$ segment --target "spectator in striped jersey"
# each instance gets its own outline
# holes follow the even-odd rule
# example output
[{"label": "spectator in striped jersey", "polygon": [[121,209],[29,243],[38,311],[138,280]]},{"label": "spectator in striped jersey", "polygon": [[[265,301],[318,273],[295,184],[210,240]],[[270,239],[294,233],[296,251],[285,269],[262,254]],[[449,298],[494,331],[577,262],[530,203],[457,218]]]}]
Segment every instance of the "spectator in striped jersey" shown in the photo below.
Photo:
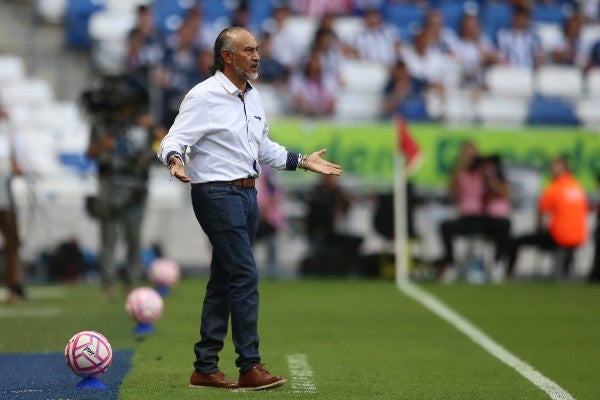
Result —
[{"label": "spectator in striped jersey", "polygon": [[531,12],[529,8],[524,6],[516,6],[513,10],[513,25],[509,28],[504,28],[499,31],[497,35],[497,41],[500,54],[502,58],[502,62],[508,65],[516,67],[534,69],[540,66],[543,61],[543,54],[540,40],[531,27]]}]

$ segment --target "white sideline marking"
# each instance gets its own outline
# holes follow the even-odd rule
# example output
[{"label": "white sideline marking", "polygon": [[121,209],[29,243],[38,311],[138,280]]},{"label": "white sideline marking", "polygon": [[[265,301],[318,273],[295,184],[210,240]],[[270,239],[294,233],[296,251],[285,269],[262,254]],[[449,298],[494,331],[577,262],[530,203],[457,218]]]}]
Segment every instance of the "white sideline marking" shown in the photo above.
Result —
[{"label": "white sideline marking", "polygon": [[288,366],[291,374],[292,386],[292,393],[316,393],[317,388],[313,381],[313,371],[308,363],[306,354],[301,353],[299,354],[293,354],[287,355]]},{"label": "white sideline marking", "polygon": [[409,282],[403,282],[399,284],[399,289],[404,293],[422,304],[434,313],[451,324],[453,326],[498,359],[514,369],[520,374],[549,395],[551,399],[558,400],[574,400],[571,394],[528,364],[510,352],[463,317],[432,295],[415,285]]},{"label": "white sideline marking", "polygon": [[[63,298],[67,296],[65,289],[61,287],[51,286],[33,286],[24,288],[29,299],[42,299]],[[5,301],[8,297],[8,290],[5,288],[0,288],[0,301]]]},{"label": "white sideline marking", "polygon": [[54,317],[62,314],[61,309],[56,307],[50,307],[28,308],[15,308],[12,307],[8,308],[0,308],[0,318],[14,318],[31,317],[35,318],[42,317]]}]

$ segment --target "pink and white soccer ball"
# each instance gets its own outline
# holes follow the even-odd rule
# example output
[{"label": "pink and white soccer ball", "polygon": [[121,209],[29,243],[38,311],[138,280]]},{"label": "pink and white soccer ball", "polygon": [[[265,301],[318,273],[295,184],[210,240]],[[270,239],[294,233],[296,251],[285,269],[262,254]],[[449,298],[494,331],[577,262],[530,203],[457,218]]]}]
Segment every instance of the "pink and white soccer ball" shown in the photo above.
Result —
[{"label": "pink and white soccer ball", "polygon": [[92,377],[104,373],[112,362],[112,349],[108,340],[101,333],[94,331],[82,331],[75,334],[67,343],[64,354],[66,362],[70,369],[77,375],[83,378]]},{"label": "pink and white soccer ball", "polygon": [[149,280],[156,285],[170,287],[179,281],[180,277],[180,269],[178,265],[172,260],[168,258],[163,257],[155,259],[150,267],[149,274]]},{"label": "pink and white soccer ball", "polygon": [[125,308],[132,319],[139,323],[151,323],[157,320],[161,316],[163,309],[163,300],[159,293],[154,289],[147,287],[142,287],[134,289],[130,292],[126,299]]}]

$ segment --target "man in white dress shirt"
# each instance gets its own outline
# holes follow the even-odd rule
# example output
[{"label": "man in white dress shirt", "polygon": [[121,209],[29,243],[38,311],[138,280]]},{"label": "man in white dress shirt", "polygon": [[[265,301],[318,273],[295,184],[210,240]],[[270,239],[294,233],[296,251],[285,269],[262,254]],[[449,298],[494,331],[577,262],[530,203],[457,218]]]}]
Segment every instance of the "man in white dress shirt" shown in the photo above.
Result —
[{"label": "man in white dress shirt", "polygon": [[[252,251],[252,243],[258,229],[259,217],[254,179],[260,174],[260,162],[280,170],[304,169],[324,174],[342,175],[340,167],[321,158],[325,149],[306,156],[288,151],[282,146],[269,139],[267,122],[259,92],[247,81],[257,79],[260,58],[256,38],[244,28],[233,27],[222,30],[215,42],[212,76],[190,90],[182,102],[177,118],[159,147],[158,156],[169,167],[171,175],[185,183],[191,183],[191,194],[194,213],[213,246],[210,278],[207,284],[202,312],[200,332],[201,337],[194,347],[196,359],[190,382],[192,386],[209,386],[223,388],[262,389],[278,387],[287,382],[284,377],[271,375],[261,363],[257,327],[259,302],[257,269]],[[234,346],[238,356],[236,363],[240,373],[238,382],[230,380],[219,370],[218,354],[223,347],[230,316]],[[188,158],[184,168],[184,154]]]}]

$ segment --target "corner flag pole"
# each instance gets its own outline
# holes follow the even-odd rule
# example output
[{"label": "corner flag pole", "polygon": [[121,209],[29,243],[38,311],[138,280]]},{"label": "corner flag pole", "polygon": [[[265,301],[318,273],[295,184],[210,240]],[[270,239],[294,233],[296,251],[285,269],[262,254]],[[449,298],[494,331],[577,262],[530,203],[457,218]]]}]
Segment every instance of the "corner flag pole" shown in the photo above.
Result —
[{"label": "corner flag pole", "polygon": [[395,262],[396,282],[399,287],[409,281],[409,261],[410,253],[408,233],[408,211],[407,177],[409,173],[414,173],[420,165],[422,160],[422,154],[418,144],[413,138],[407,123],[403,116],[399,115],[395,119],[397,144],[394,159],[394,200]]},{"label": "corner flag pole", "polygon": [[407,219],[406,212],[407,208],[406,178],[406,174],[405,159],[402,153],[397,149],[394,156],[394,223],[395,259],[395,268],[396,284],[399,286],[405,283],[409,280],[408,267],[408,256]]}]

